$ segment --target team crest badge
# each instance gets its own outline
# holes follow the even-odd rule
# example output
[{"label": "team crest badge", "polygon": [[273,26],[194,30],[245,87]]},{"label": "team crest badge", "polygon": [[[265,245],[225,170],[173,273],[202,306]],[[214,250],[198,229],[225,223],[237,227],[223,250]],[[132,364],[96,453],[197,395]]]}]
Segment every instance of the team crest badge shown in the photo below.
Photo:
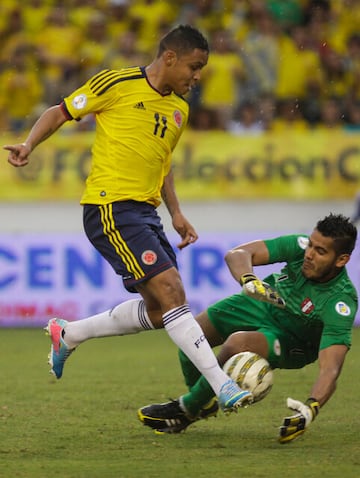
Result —
[{"label": "team crest badge", "polygon": [[308,298],[304,299],[301,305],[301,309],[304,314],[310,314],[314,309],[314,305],[310,299],[311,298]]},{"label": "team crest badge", "polygon": [[182,116],[180,112],[181,111],[175,110],[173,115],[176,125],[180,128],[182,124]]},{"label": "team crest badge", "polygon": [[155,264],[157,260],[157,256],[155,252],[150,250],[147,250],[143,252],[141,256],[142,262],[147,265],[151,265]]}]

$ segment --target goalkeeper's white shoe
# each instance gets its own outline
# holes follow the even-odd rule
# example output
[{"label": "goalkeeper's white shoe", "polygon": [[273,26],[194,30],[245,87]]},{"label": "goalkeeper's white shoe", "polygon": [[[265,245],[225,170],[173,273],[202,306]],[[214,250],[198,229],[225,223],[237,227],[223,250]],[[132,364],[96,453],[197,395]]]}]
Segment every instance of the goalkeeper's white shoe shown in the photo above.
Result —
[{"label": "goalkeeper's white shoe", "polygon": [[70,349],[67,345],[63,339],[63,331],[68,321],[62,319],[54,318],[48,322],[48,326],[44,328],[50,337],[52,343],[49,355],[48,356],[48,362],[51,367],[50,373],[52,373],[58,379],[60,379],[63,373],[63,368],[66,360],[75,349],[75,348]]},{"label": "goalkeeper's white shoe", "polygon": [[253,394],[249,391],[241,389],[234,380],[230,379],[222,386],[218,399],[220,407],[225,413],[229,413],[233,411],[236,411],[240,408],[245,408],[250,405],[253,401]]}]

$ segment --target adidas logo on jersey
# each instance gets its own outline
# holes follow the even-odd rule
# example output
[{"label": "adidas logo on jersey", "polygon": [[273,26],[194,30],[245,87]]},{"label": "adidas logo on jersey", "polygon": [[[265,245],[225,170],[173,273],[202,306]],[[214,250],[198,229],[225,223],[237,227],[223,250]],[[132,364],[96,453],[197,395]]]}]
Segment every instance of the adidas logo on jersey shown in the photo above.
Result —
[{"label": "adidas logo on jersey", "polygon": [[146,109],[143,103],[144,102],[139,102],[135,104],[134,107],[134,108],[144,110]]}]

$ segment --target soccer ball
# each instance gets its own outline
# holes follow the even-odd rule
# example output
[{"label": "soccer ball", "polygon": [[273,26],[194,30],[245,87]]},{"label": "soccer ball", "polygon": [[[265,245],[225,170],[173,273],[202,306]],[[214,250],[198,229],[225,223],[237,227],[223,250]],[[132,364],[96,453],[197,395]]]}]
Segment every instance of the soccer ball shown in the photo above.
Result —
[{"label": "soccer ball", "polygon": [[273,383],[273,372],[267,360],[257,354],[248,351],[236,354],[229,358],[223,367],[224,370],[242,389],[251,391],[255,402],[262,400],[271,390]]}]

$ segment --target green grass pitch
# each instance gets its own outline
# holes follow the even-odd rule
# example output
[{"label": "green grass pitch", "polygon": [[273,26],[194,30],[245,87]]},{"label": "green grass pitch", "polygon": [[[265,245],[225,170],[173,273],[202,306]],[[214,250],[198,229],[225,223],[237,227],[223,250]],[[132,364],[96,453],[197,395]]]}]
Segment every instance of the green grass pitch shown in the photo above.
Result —
[{"label": "green grass pitch", "polygon": [[263,401],[229,416],[222,415],[193,425],[184,433],[177,435],[156,435],[137,420],[136,410],[143,405],[175,398],[185,390],[177,361],[176,348],[163,331],[147,332],[136,336],[95,339],[80,346],[67,362],[63,378],[57,382],[48,372],[47,357],[50,341],[40,329],[1,329],[0,368],[0,478],[108,478],[178,478],[233,477],[274,478],[284,476],[295,478],[331,478],[360,476],[360,443],[359,436],[360,418],[359,397],[360,329],[355,329],[352,349],[349,353],[335,394],[303,437],[287,445],[277,444],[277,433],[283,417],[290,414],[285,405],[287,396],[305,401],[317,372],[317,363],[297,371],[275,371],[274,389]]}]

